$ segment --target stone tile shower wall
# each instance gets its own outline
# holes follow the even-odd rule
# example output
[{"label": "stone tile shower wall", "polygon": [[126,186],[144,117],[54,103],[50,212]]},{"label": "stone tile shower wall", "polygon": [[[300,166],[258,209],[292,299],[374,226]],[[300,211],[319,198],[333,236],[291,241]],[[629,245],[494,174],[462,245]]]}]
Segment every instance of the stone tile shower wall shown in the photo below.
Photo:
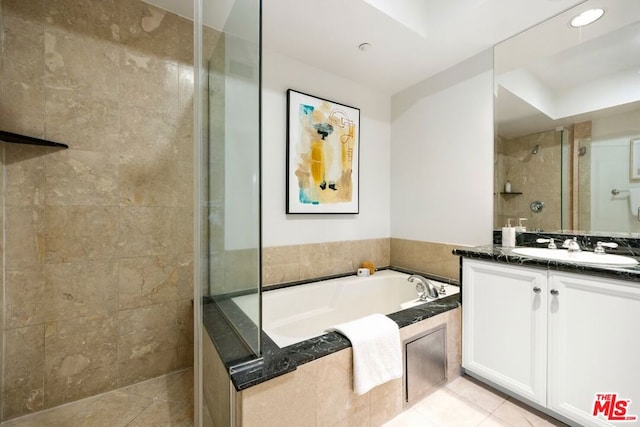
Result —
[{"label": "stone tile shower wall", "polygon": [[2,143],[0,149],[3,170],[4,266],[2,329],[4,345],[1,408],[3,420],[86,397],[191,365],[193,350],[192,315],[193,276],[192,211],[192,160],[193,23],[136,0],[0,0],[0,22],[3,39],[0,66],[0,129],[70,144],[67,150]]},{"label": "stone tile shower wall", "polygon": [[[495,221],[494,226],[497,230],[505,224],[507,218],[516,218],[515,224],[512,220],[512,225],[517,224],[517,218],[526,218],[525,226],[530,230],[540,229],[545,230],[560,230],[561,226],[561,131],[550,130],[511,139],[498,138],[496,145],[496,176],[494,185],[495,209]],[[542,201],[545,205],[544,211],[536,214],[530,210],[530,204],[534,201]],[[504,185],[507,180],[511,182],[512,192],[520,192],[523,194],[500,194],[504,189]],[[533,154],[533,150],[538,144],[540,147],[537,154]]]}]

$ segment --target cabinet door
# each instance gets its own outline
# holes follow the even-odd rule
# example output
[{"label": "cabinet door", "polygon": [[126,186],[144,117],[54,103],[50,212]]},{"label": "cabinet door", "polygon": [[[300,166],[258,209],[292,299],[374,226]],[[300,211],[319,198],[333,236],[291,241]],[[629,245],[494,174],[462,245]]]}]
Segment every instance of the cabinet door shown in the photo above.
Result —
[{"label": "cabinet door", "polygon": [[463,355],[462,364],[466,371],[488,380],[540,405],[546,405],[546,368],[547,348],[546,333],[547,272],[529,268],[509,266],[490,262],[463,259],[462,309],[463,313]]},{"label": "cabinet door", "polygon": [[616,395],[616,401],[629,400],[626,416],[640,416],[640,341],[638,337],[640,326],[640,284],[636,283],[555,272],[549,274],[549,289],[558,295],[549,295],[549,368],[548,407],[553,410],[574,420],[585,426],[601,426],[618,425],[606,415],[617,415],[607,409],[611,404],[604,400],[599,404],[598,417],[593,416],[596,394]]}]

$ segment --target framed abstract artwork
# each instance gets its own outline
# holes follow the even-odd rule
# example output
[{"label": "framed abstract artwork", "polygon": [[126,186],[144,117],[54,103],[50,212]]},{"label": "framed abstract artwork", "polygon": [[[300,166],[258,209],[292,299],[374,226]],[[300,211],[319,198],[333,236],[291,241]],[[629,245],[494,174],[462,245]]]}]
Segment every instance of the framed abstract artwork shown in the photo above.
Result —
[{"label": "framed abstract artwork", "polygon": [[288,89],[287,94],[287,171],[286,212],[290,214],[317,214],[321,213],[342,214],[357,214],[359,210],[359,155],[360,109]]}]

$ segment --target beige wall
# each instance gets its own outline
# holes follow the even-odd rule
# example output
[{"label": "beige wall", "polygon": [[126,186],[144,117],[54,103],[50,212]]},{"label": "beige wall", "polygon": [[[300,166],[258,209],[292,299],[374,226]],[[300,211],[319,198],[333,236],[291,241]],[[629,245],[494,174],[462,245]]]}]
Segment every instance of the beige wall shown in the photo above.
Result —
[{"label": "beige wall", "polygon": [[[496,145],[496,173],[494,185],[495,201],[494,228],[500,228],[506,224],[506,218],[515,218],[511,225],[517,224],[517,218],[527,218],[524,224],[528,230],[534,230],[538,228],[547,231],[561,230],[561,132],[553,130],[510,139],[498,139]],[[546,205],[542,213],[535,213],[530,210],[530,204],[534,201],[541,201]],[[504,189],[504,185],[508,179],[511,183],[512,192],[520,192],[524,194],[500,194]],[[532,151],[536,145],[541,145],[538,153],[534,155]]]},{"label": "beige wall", "polygon": [[113,389],[192,364],[192,283],[193,279],[192,228],[192,22],[134,0],[86,1],[64,0],[1,0],[3,41],[0,93],[0,129],[66,143],[71,147],[65,150],[0,143],[4,183],[5,274],[2,329],[5,347],[2,386],[2,419],[7,419]]}]

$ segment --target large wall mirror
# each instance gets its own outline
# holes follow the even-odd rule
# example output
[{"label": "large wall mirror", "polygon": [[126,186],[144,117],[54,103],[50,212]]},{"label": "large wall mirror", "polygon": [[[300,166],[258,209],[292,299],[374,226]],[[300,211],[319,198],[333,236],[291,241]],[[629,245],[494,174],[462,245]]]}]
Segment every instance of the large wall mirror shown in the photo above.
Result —
[{"label": "large wall mirror", "polygon": [[[527,230],[626,233],[638,238],[640,231],[640,0],[590,0],[496,46],[495,51],[495,141],[494,228],[502,227],[508,218],[523,219]],[[593,9],[601,9],[605,13],[593,23],[580,27],[571,26],[572,19],[581,13]]]}]

